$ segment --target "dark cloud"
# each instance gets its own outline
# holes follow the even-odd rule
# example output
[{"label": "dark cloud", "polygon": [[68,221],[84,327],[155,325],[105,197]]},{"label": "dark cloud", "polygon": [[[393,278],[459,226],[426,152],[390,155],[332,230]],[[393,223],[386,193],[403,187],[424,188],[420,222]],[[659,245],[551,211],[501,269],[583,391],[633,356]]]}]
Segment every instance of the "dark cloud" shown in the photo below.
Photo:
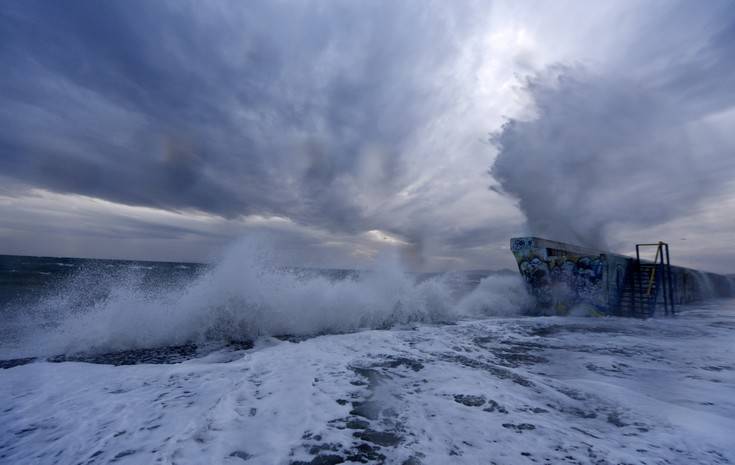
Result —
[{"label": "dark cloud", "polygon": [[227,217],[256,213],[285,215],[298,221],[338,230],[359,231],[367,220],[351,189],[365,148],[378,143],[382,151],[380,186],[387,196],[396,191],[395,175],[405,141],[427,115],[426,97],[435,90],[429,75],[455,52],[464,23],[460,17],[427,15],[422,2],[329,6],[316,1],[297,4],[263,2],[202,4],[198,2],[24,2],[5,3],[2,17],[0,58],[11,71],[1,76],[0,119],[1,171],[27,183],[56,191],[79,193],[128,204],[176,210],[195,209]]},{"label": "dark cloud", "polygon": [[[685,170],[696,183],[709,178],[695,157],[678,156],[696,145],[682,131],[731,102],[733,34],[730,2],[711,2],[707,9],[674,2],[662,6],[623,2],[602,16],[586,3],[525,7],[499,2],[399,2],[143,1],[110,2],[79,0],[68,2],[10,0],[0,6],[0,155],[1,195],[7,200],[30,188],[176,212],[191,219],[175,221],[166,213],[136,221],[117,204],[108,216],[90,208],[84,230],[107,240],[130,238],[128,251],[150,238],[146,251],[154,253],[165,236],[189,249],[195,236],[209,245],[241,233],[249,215],[285,217],[291,222],[282,242],[322,251],[332,242],[366,253],[365,235],[375,230],[403,248],[417,266],[433,267],[431,257],[472,268],[507,258],[507,238],[518,233],[519,217],[508,200],[486,191],[486,167],[494,151],[480,140],[503,121],[502,115],[519,113],[512,86],[556,59],[568,64],[580,58],[590,66],[557,68],[528,81],[527,93],[535,101],[539,118],[535,122],[514,118],[497,137],[502,149],[494,174],[506,180],[506,190],[522,198],[560,194],[549,215],[573,204],[565,193],[611,192],[630,161],[647,160],[639,168],[682,181]],[[663,183],[628,175],[626,193],[614,201],[603,195],[575,205],[584,232],[603,237],[606,221],[628,221],[626,206],[641,194],[641,183],[661,198],[672,196],[684,209],[705,195],[692,187],[671,194]],[[516,188],[520,178],[550,178],[552,190]],[[635,204],[656,222],[675,216],[653,203]],[[576,31],[567,11],[585,11],[590,30]],[[671,166],[662,172],[655,159],[637,154],[651,151],[670,153]],[[4,241],[13,240],[18,251],[30,240],[6,227]],[[53,226],[72,235],[80,216]],[[4,211],[18,215],[26,203],[9,199]],[[603,221],[591,214],[608,208],[612,215]],[[625,31],[615,22],[634,15]],[[200,224],[195,216],[201,214],[217,219]],[[583,172],[567,186],[565,175]],[[537,164],[556,156],[559,164]],[[33,218],[44,228],[41,211]],[[172,242],[167,257],[177,256]],[[28,216],[22,228],[33,228]],[[101,238],[96,250],[106,250]]]}]

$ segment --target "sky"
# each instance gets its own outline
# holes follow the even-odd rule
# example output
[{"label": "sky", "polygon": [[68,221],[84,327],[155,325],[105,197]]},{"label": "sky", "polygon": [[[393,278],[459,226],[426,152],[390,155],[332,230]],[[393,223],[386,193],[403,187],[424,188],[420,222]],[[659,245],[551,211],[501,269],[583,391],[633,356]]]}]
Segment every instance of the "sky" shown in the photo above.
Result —
[{"label": "sky", "polygon": [[735,5],[732,1],[505,1],[142,1],[111,2],[7,0],[0,7],[0,253],[186,261],[212,261],[232,241],[251,235],[266,236],[294,265],[367,268],[386,251],[397,251],[409,268],[423,271],[514,268],[509,237],[532,234],[630,254],[636,242],[669,241],[674,263],[721,272],[735,272],[735,251],[731,246],[735,221]]}]

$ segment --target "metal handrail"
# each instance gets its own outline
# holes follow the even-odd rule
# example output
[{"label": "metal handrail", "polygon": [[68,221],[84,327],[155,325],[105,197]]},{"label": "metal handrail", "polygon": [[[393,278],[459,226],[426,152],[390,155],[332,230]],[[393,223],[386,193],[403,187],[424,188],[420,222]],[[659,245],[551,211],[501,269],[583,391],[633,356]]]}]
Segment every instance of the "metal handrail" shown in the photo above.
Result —
[{"label": "metal handrail", "polygon": [[[657,243],[636,244],[636,265],[639,272],[637,276],[640,284],[640,272],[641,268],[640,247],[653,246],[657,247],[655,257],[652,266],[648,267],[651,271],[649,276],[647,289],[645,296],[650,301],[654,284],[659,280],[662,293],[664,310],[666,315],[675,315],[673,285],[668,243],[661,241]],[[660,267],[660,271],[661,279],[657,280],[656,270]],[[655,305],[655,300],[651,305]],[[658,295],[658,286],[656,295]]]},{"label": "metal handrail", "polygon": [[[650,275],[646,293],[646,297],[650,297],[656,273],[656,267],[651,269],[651,273]],[[663,260],[662,243],[658,242],[655,257],[653,261],[654,265],[656,265],[658,261],[659,254],[660,252]]]}]

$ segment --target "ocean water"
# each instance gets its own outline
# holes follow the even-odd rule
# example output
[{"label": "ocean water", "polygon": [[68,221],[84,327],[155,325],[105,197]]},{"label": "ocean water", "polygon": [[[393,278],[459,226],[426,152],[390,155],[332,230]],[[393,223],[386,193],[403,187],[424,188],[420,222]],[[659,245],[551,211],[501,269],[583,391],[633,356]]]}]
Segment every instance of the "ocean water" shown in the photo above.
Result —
[{"label": "ocean water", "polygon": [[208,266],[188,264],[7,257],[3,272],[7,297],[2,311],[5,319],[2,331],[5,343],[0,345],[0,359],[27,357],[75,356],[193,345],[210,348],[219,345],[250,343],[261,336],[301,337],[392,327],[417,323],[445,323],[468,317],[506,313],[515,314],[530,303],[520,278],[514,273],[455,273],[420,275],[405,272],[395,258],[385,256],[372,271],[300,269],[281,265],[277,252],[261,239],[249,239],[234,245],[217,264]]},{"label": "ocean water", "polygon": [[633,319],[523,316],[531,303],[518,276],[510,273],[459,273],[419,275],[404,272],[396,260],[386,257],[373,272],[305,270],[280,266],[276,251],[253,241],[237,244],[215,265],[1,257],[0,392],[0,463],[120,463],[327,464],[331,463],[466,464],[723,464],[735,462],[735,300],[714,300],[682,308],[676,318]]}]

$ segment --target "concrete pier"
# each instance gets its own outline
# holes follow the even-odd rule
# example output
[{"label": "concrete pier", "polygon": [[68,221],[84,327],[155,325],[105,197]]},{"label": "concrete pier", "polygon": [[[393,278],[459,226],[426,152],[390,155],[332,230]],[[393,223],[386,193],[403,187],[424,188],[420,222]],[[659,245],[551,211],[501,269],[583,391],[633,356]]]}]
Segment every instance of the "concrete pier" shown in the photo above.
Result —
[{"label": "concrete pier", "polygon": [[[647,317],[655,315],[665,301],[670,306],[716,297],[727,297],[735,295],[733,279],[727,276],[674,266],[669,267],[669,276],[662,272],[657,274],[653,262],[617,254],[535,237],[521,237],[511,239],[511,250],[516,259],[519,269],[538,305],[538,313],[562,315],[581,313],[586,314]],[[666,291],[667,282],[671,284],[671,293]],[[663,277],[671,278],[666,282],[661,281]]]}]

